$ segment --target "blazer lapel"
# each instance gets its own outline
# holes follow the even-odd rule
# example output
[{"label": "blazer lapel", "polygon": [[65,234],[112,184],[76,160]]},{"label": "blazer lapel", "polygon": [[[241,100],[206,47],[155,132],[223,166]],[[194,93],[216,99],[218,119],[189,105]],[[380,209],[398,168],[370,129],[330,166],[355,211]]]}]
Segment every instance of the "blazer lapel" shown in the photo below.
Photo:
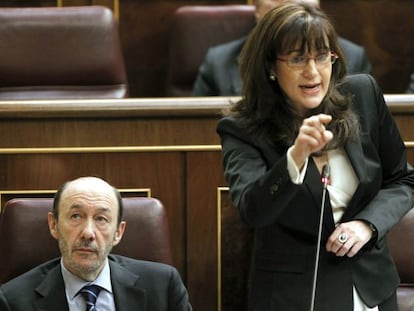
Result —
[{"label": "blazer lapel", "polygon": [[113,289],[115,304],[117,310],[128,311],[149,311],[147,309],[146,294],[145,289],[140,287],[137,283],[139,279],[138,275],[132,273],[117,263],[110,260],[111,276],[111,280]]},{"label": "blazer lapel", "polygon": [[[315,163],[311,157],[308,166],[308,170],[307,175],[305,179],[305,183],[312,194],[315,202],[314,207],[315,205],[317,209],[318,221],[318,225],[322,206],[323,192],[323,188],[320,171],[319,172]],[[334,230],[335,226],[333,218],[332,209],[331,205],[328,191],[326,191],[323,220],[324,235],[326,238]],[[317,236],[317,231],[315,233]]]},{"label": "blazer lapel", "polygon": [[64,285],[63,278],[61,274],[60,265],[58,264],[52,269],[47,273],[44,279],[34,291],[38,294],[38,298],[34,302],[35,310],[55,311],[56,310],[69,310],[66,298],[65,290]]},{"label": "blazer lapel", "polygon": [[347,152],[349,158],[356,175],[357,175],[359,182],[358,186],[346,209],[342,218],[345,219],[349,218],[356,214],[362,207],[360,203],[366,190],[367,180],[370,178],[368,173],[366,161],[362,160],[365,158],[360,139],[357,141],[348,143],[345,147],[345,151]]}]

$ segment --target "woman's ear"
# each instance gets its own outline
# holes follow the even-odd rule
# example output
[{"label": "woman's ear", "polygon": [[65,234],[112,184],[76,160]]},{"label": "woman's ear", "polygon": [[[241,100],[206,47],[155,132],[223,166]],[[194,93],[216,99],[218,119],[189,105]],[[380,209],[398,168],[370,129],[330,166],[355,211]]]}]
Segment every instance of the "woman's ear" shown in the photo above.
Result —
[{"label": "woman's ear", "polygon": [[277,81],[276,80],[277,77],[275,71],[276,73],[275,67],[277,66],[273,63],[266,63],[266,70],[268,73],[268,78],[273,81]]}]

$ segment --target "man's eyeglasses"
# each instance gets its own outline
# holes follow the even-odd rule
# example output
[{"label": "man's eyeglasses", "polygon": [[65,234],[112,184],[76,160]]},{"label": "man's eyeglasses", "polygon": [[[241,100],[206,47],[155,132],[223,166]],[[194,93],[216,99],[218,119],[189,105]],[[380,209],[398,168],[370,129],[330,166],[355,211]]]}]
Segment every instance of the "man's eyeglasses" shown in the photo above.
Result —
[{"label": "man's eyeglasses", "polygon": [[285,62],[287,66],[293,69],[301,69],[305,68],[308,64],[309,60],[314,60],[316,67],[321,68],[322,68],[330,64],[334,64],[338,57],[335,53],[331,52],[327,52],[325,53],[321,53],[315,56],[308,56],[302,55],[290,56],[285,58],[279,57],[277,57],[277,60]]}]

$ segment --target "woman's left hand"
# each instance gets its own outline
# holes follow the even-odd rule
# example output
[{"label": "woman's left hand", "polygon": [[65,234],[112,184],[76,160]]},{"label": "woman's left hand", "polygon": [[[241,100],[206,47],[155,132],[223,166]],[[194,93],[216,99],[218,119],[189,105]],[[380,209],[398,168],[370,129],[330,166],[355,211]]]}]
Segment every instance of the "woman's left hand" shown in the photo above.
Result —
[{"label": "woman's left hand", "polygon": [[327,252],[332,252],[339,256],[345,256],[352,257],[356,255],[360,250],[373,236],[373,232],[370,226],[367,222],[359,220],[351,221],[339,224],[329,238],[326,245]]}]

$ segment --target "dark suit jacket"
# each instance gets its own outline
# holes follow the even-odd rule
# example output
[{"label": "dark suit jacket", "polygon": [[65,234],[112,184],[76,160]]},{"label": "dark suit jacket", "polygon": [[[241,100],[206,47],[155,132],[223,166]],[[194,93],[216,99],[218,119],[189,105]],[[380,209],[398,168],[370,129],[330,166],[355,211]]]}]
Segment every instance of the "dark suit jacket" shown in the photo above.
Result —
[{"label": "dark suit jacket", "polygon": [[[120,311],[186,311],[191,310],[187,292],[176,269],[170,266],[163,264],[136,260],[116,255],[109,255],[109,262],[116,309]],[[61,311],[68,310],[63,279],[60,264],[60,257],[39,266],[24,274],[0,286],[0,311]]]},{"label": "dark suit jacket", "polygon": [[[193,86],[192,95],[195,96],[237,96],[241,94],[242,85],[238,67],[238,58],[247,37],[243,38],[213,47],[208,50],[204,62],[200,67],[195,81]],[[345,39],[339,38],[338,42],[343,51],[346,58],[348,74],[363,73],[371,73],[372,67],[368,59],[363,47]]]},{"label": "dark suit jacket", "polygon": [[[225,175],[228,182],[233,203],[237,207],[244,222],[255,228],[255,246],[250,298],[251,310],[262,311],[289,310],[308,310],[310,303],[322,193],[321,177],[314,162],[310,157],[304,183],[300,185],[292,184],[288,173],[286,151],[273,145],[263,137],[251,134],[232,117],[225,117],[219,121],[217,130],[221,138]],[[326,251],[324,246],[335,227],[329,201],[325,208],[324,223],[319,267],[315,311],[352,311],[352,288],[354,284],[367,305],[374,306],[382,303],[393,294],[399,283],[399,277],[386,244],[385,234],[413,206],[412,191],[414,184],[414,171],[407,171],[405,147],[391,115],[386,106],[380,89],[370,75],[356,75],[349,77],[342,91],[354,94],[354,109],[360,117],[361,136],[344,147],[359,180],[359,184],[342,218],[342,222],[358,219],[367,221],[375,226],[378,232],[378,240],[374,241],[354,258],[338,257]]]}]

